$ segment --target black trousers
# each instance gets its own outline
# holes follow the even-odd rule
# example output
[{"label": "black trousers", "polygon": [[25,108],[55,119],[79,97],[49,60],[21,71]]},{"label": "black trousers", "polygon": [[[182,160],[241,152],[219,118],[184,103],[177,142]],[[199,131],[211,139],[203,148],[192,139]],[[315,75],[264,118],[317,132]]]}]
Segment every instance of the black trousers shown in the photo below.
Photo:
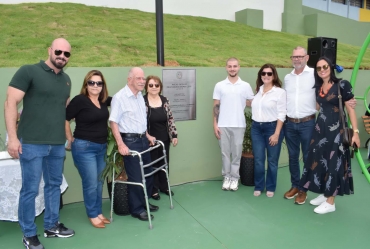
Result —
[{"label": "black trousers", "polygon": [[[168,187],[167,178],[165,173],[162,169],[154,174],[154,183],[153,187],[152,194],[158,193],[158,189],[163,192],[168,191]],[[156,149],[151,151],[151,160],[153,161],[163,156],[163,152],[162,147],[160,147]],[[166,152],[166,156],[168,167],[169,165],[169,158],[170,140],[166,140],[168,141],[163,141]],[[156,168],[160,167],[164,164],[164,160],[160,160],[160,161],[153,165],[152,166]],[[169,167],[168,169],[168,174],[169,172]]]}]

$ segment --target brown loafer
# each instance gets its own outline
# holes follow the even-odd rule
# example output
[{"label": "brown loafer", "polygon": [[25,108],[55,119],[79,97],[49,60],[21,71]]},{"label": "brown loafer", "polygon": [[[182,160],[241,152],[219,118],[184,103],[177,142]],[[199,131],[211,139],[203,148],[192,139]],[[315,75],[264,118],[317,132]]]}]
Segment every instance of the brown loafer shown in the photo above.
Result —
[{"label": "brown loafer", "polygon": [[105,228],[105,226],[103,222],[104,221],[101,221],[98,217],[96,218],[89,218],[90,221],[92,225],[96,228]]},{"label": "brown loafer", "polygon": [[307,198],[307,193],[301,190],[299,190],[298,194],[295,199],[295,204],[301,205],[304,204]]},{"label": "brown loafer", "polygon": [[299,192],[298,188],[294,187],[293,187],[285,193],[284,196],[285,199],[293,199],[296,195],[297,197],[298,192]]}]

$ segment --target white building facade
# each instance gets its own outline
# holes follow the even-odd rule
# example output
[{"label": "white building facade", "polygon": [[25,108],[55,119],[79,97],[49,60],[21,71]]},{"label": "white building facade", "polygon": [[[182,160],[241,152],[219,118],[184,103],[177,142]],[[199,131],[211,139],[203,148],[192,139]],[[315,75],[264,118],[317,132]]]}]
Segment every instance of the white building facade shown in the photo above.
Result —
[{"label": "white building facade", "polygon": [[[235,12],[246,9],[252,9],[263,10],[263,28],[269,30],[281,31],[282,25],[282,14],[284,11],[284,0],[163,0],[163,10],[165,14],[184,15],[205,17],[215,19],[235,21]],[[0,0],[0,4],[14,4],[31,2],[36,3],[45,3],[49,2],[64,3],[76,3],[95,6],[115,8],[134,9],[146,12],[155,13],[155,0],[72,0],[33,0],[29,1],[15,0]]]}]

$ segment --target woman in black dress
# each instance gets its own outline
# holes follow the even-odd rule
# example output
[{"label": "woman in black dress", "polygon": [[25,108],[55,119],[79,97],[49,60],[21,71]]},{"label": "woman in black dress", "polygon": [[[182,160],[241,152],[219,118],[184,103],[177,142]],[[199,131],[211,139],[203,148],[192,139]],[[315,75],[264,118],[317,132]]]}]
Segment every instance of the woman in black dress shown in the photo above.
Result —
[{"label": "woman in black dress", "polygon": [[[351,170],[350,148],[343,145],[343,126],[340,117],[338,92],[338,88],[337,84],[340,84],[340,88],[343,104],[346,108],[354,131],[354,135],[352,140],[359,148],[360,144],[355,110],[349,106],[347,101],[353,98],[352,87],[348,81],[339,79],[335,76],[333,66],[330,60],[325,57],[321,57],[316,64],[315,79],[316,99],[319,112],[312,137],[307,159],[305,163],[300,183],[307,190],[321,194],[317,197],[309,202],[317,207],[314,209],[314,213],[323,214],[335,211],[335,205],[334,200],[337,195],[353,194],[353,180]],[[345,126],[348,126],[346,121]]]},{"label": "woman in black dress", "polygon": [[[106,157],[108,130],[107,122],[109,117],[108,107],[111,102],[111,97],[109,97],[105,80],[101,72],[97,70],[91,70],[85,77],[81,90],[80,95],[75,96],[67,107],[66,116],[66,122],[65,126],[68,143],[66,147],[71,149],[73,160],[82,180],[84,202],[87,215],[92,225],[97,228],[103,228],[111,222],[102,215],[102,195],[103,179],[101,179],[101,173],[106,165],[105,161]],[[72,138],[69,120],[75,119],[76,127]]]},{"label": "woman in black dress", "polygon": [[[163,142],[165,146],[167,162],[169,165],[169,155],[170,143],[172,142],[173,146],[176,146],[178,142],[176,126],[170,108],[169,100],[161,94],[163,87],[161,80],[156,76],[148,76],[146,79],[145,89],[147,93],[144,98],[147,109],[147,130],[150,135]],[[166,175],[164,171],[161,170],[154,174],[154,186],[152,192],[152,198],[156,200],[160,200],[158,189],[163,193],[169,195],[169,193]],[[163,156],[162,149],[159,148],[151,151],[152,162],[162,156]],[[153,167],[159,167],[163,165],[164,161],[160,161],[153,165]],[[172,191],[170,195],[174,195]]]}]

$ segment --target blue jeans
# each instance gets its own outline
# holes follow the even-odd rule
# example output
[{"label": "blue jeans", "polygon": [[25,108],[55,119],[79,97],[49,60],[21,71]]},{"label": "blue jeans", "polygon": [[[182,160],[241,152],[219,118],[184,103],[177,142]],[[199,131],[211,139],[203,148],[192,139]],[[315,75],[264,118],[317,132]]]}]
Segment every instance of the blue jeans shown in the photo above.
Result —
[{"label": "blue jeans", "polygon": [[[278,162],[280,155],[282,141],[284,136],[283,134],[283,130],[281,130],[279,137],[278,143],[274,146],[269,146],[269,140],[270,136],[274,134],[276,128],[277,122],[257,122],[253,121],[251,131],[252,145],[253,149],[254,161],[254,171],[255,191],[263,191],[266,184],[266,190],[268,191],[275,192],[277,179]],[[267,152],[267,161],[268,165],[267,170],[266,181],[265,178],[265,170],[266,150]]]},{"label": "blue jeans", "polygon": [[[144,193],[142,186],[132,185],[128,185],[128,192],[129,210],[131,214],[140,214],[146,210],[146,205]],[[138,156],[123,156],[126,173],[128,177],[128,181],[133,182],[141,183],[143,182],[139,160]],[[145,136],[141,138],[137,137],[122,137],[123,141],[128,148],[135,151],[141,152],[149,148],[149,141]],[[151,197],[153,186],[153,175],[146,178],[146,190],[149,199]],[[144,165],[145,165],[151,162],[150,152],[142,154],[142,160]],[[152,172],[152,166],[145,168],[144,173],[145,174]]]},{"label": "blue jeans", "polygon": [[63,178],[62,174],[65,155],[65,150],[64,145],[22,144],[22,154],[20,154],[20,160],[22,175],[22,187],[20,192],[18,214],[19,223],[23,233],[27,237],[35,236],[37,233],[37,228],[34,222],[35,218],[35,199],[38,194],[39,185],[41,180],[42,175],[45,183],[44,190],[45,209],[44,216],[44,229],[50,229],[55,226],[55,223],[59,221],[60,195],[61,192],[60,187]]},{"label": "blue jeans", "polygon": [[290,169],[292,187],[294,187],[304,190],[299,186],[300,178],[300,167],[299,163],[300,147],[302,146],[303,163],[307,158],[311,139],[315,123],[315,119],[313,119],[308,121],[300,123],[295,123],[288,120],[284,125],[285,138],[287,145],[289,157],[289,171]]},{"label": "blue jeans", "polygon": [[72,156],[76,167],[78,170],[82,180],[83,194],[85,207],[88,218],[96,218],[100,214],[102,214],[102,201],[103,179],[101,178],[101,174],[104,169],[106,165],[106,157],[107,143],[101,144],[96,143],[85,140],[79,139],[75,139],[71,147]]}]

